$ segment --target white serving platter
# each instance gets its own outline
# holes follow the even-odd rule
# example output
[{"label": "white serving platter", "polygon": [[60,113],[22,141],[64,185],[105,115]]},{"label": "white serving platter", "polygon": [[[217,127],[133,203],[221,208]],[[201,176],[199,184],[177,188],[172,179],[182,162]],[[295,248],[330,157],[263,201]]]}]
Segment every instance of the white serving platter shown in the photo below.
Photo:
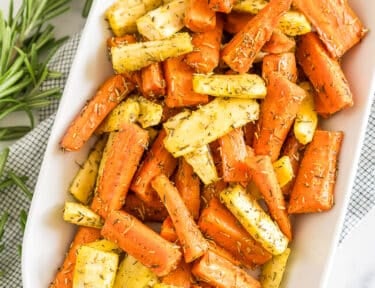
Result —
[{"label": "white serving platter", "polygon": [[[113,1],[96,0],[87,21],[76,56],[71,69],[45,154],[29,215],[23,243],[22,268],[23,288],[48,287],[63,259],[74,233],[73,226],[62,221],[62,210],[64,202],[68,197],[67,189],[78,168],[77,162],[82,162],[90,147],[90,142],[79,152],[62,153],[58,144],[67,126],[98,87],[111,73],[111,66],[108,60],[105,41],[109,34],[108,26],[104,19],[104,11]],[[343,64],[345,73],[351,85],[355,98],[355,106],[336,115],[326,122],[323,128],[344,131],[345,135],[340,157],[338,177],[335,192],[335,207],[327,213],[297,216],[294,227],[295,238],[292,247],[292,252],[282,287],[295,288],[321,288],[326,287],[331,264],[338,241],[355,174],[375,88],[375,33],[375,20],[372,15],[375,10],[375,1],[353,0],[350,3],[370,31],[362,43],[354,48],[345,55]]]}]

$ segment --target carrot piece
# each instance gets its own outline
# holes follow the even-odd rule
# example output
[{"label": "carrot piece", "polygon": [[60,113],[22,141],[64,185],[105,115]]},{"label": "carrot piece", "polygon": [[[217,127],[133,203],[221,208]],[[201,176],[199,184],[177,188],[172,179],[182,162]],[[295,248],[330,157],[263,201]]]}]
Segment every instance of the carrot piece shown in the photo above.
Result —
[{"label": "carrot piece", "polygon": [[165,102],[168,107],[177,107],[192,106],[207,103],[209,99],[207,95],[199,94],[193,91],[192,83],[192,79],[194,71],[190,66],[186,64],[184,56],[179,56],[181,57],[170,58],[166,60],[163,64],[166,82],[167,90],[167,95],[165,98]]},{"label": "carrot piece", "polygon": [[96,129],[105,118],[116,106],[119,103],[134,89],[134,85],[125,77],[121,75],[115,75],[107,79],[104,83],[90,100],[71,123],[64,135],[60,143],[61,148],[68,151],[76,151],[80,149],[94,133]]},{"label": "carrot piece", "polygon": [[185,25],[189,29],[194,32],[205,32],[214,29],[216,25],[216,15],[215,11],[211,10],[208,4],[208,0],[189,0],[186,8],[184,21]]},{"label": "carrot piece", "polygon": [[280,229],[289,240],[293,239],[292,238],[291,224],[287,213],[286,204],[275,173],[271,160],[270,156],[257,156],[253,157],[248,157],[246,160],[246,164],[248,165],[250,174],[254,183],[258,188],[265,202],[268,207],[269,212],[271,216],[277,223]]},{"label": "carrot piece", "polygon": [[331,58],[316,33],[311,32],[302,36],[297,46],[296,55],[297,61],[302,67],[304,72],[308,77],[314,87],[316,92],[314,97],[316,112],[323,116],[328,116],[345,108],[353,106],[353,97],[347,80],[340,66],[339,62]]},{"label": "carrot piece", "polygon": [[213,71],[217,67],[219,63],[220,55],[221,41],[223,29],[223,21],[221,17],[217,16],[216,24],[215,28],[208,31],[200,33],[194,33],[192,37],[192,42],[194,47],[194,51],[187,54],[186,59],[186,63],[192,67],[196,72],[201,73],[209,73]]},{"label": "carrot piece", "polygon": [[167,176],[162,174],[153,179],[152,184],[153,187],[157,192],[162,200],[168,211],[173,223],[184,253],[185,260],[188,264],[203,255],[208,250],[208,244],[199,229],[185,205],[178,191],[169,180]]},{"label": "carrot piece", "polygon": [[208,241],[209,245],[209,250],[222,257],[229,261],[234,265],[239,266],[243,265],[242,264],[239,260],[235,258],[235,256],[225,249],[220,246],[215,242],[212,240],[213,241]]},{"label": "carrot piece", "polygon": [[297,70],[296,59],[294,53],[286,52],[288,53],[274,54],[264,56],[262,66],[262,77],[267,81],[270,74],[274,72],[278,72],[292,82],[296,82],[298,77]]},{"label": "carrot piece", "polygon": [[133,216],[123,211],[113,211],[108,215],[101,232],[103,237],[115,243],[126,252],[135,258],[144,265],[149,268],[158,276],[164,276],[176,268],[181,258],[181,253],[178,246],[169,242]]},{"label": "carrot piece", "polygon": [[271,258],[271,254],[266,251],[262,246],[255,241],[241,225],[226,207],[224,207],[216,197],[210,200],[208,207],[202,211],[198,224],[201,230],[206,236],[225,249],[234,255],[240,262],[249,267],[263,264]]},{"label": "carrot piece", "polygon": [[109,137],[99,169],[99,173],[96,185],[95,193],[91,207],[96,213],[105,218],[110,211],[119,209],[124,205],[126,196],[128,192],[131,182],[148,141],[148,133],[135,124],[129,123],[125,123],[122,130],[118,132],[112,132]]},{"label": "carrot piece", "polygon": [[367,31],[355,13],[348,4],[348,1],[334,0],[319,0],[315,1],[301,0],[295,0],[293,3],[308,19],[315,27],[320,37],[333,57],[338,58],[342,56],[348,50],[363,38]]},{"label": "carrot piece", "polygon": [[252,18],[254,18],[254,15],[247,13],[242,13],[233,11],[230,13],[225,15],[224,22],[224,27],[223,27],[225,31],[231,34],[235,34],[241,31]]},{"label": "carrot piece", "polygon": [[216,12],[230,13],[234,4],[235,0],[209,0],[209,4],[208,4],[210,9]]},{"label": "carrot piece", "polygon": [[222,161],[223,177],[224,181],[229,182],[245,182],[249,181],[248,170],[244,162],[247,155],[246,145],[243,132],[241,128],[237,128],[228,133],[220,138],[219,139]]},{"label": "carrot piece", "polygon": [[178,160],[173,157],[164,147],[163,141],[166,136],[166,133],[164,129],[162,129],[153,144],[151,148],[146,155],[145,159],[139,168],[135,175],[131,186],[131,190],[142,200],[147,203],[151,203],[158,200],[157,193],[152,189],[151,184],[151,180],[156,176],[163,173],[167,175],[168,177],[172,175],[177,165]]},{"label": "carrot piece", "polygon": [[206,207],[212,198],[219,198],[220,192],[226,188],[227,188],[228,184],[228,183],[221,179],[221,180],[215,182],[211,184],[207,185],[204,186],[201,197],[201,208]]},{"label": "carrot piece", "polygon": [[230,68],[240,73],[244,73],[248,71],[252,64],[256,56],[263,46],[270,38],[274,29],[277,25],[281,16],[288,10],[289,10],[292,0],[271,0],[268,5],[264,8],[241,29],[224,48],[222,51],[222,58],[226,64],[227,63]]},{"label": "carrot piece", "polygon": [[161,227],[160,234],[162,237],[170,242],[176,242],[178,239],[178,235],[177,237],[176,231],[173,224],[171,217],[168,216],[163,222]]},{"label": "carrot piece", "polygon": [[234,265],[229,261],[209,250],[200,260],[194,263],[192,270],[193,275],[202,280],[216,287],[221,288],[233,287],[240,288],[261,288],[260,283],[242,269]]},{"label": "carrot piece", "polygon": [[107,46],[110,50],[110,48],[128,44],[137,42],[137,41],[134,35],[131,34],[127,34],[123,36],[113,37],[109,37],[107,40]]},{"label": "carrot piece", "polygon": [[124,209],[127,213],[131,214],[144,222],[145,221],[158,222],[162,222],[168,217],[168,213],[163,204],[159,201],[155,201],[151,203],[146,203],[133,194],[128,194],[125,202]]},{"label": "carrot piece", "polygon": [[[285,141],[284,145],[283,145],[281,154],[284,156],[288,156],[291,162],[294,175],[297,175],[300,163],[301,154],[304,147],[304,145],[300,143],[294,135],[294,133],[290,133],[290,134]],[[291,190],[294,185],[295,180],[295,176],[294,177],[288,184],[281,188],[284,195],[289,195]]]},{"label": "carrot piece", "polygon": [[68,252],[62,265],[59,269],[55,277],[54,281],[50,284],[49,288],[71,288],[73,284],[73,277],[74,269],[76,261],[76,254],[77,250],[81,245],[92,242],[97,241],[100,237],[100,230],[93,228],[80,226],[77,231],[71,244]]},{"label": "carrot piece", "polygon": [[312,142],[307,147],[303,157],[301,163],[290,198],[288,213],[309,213],[325,211],[332,208],[334,199],[334,188],[335,184],[337,167],[336,166],[343,137],[343,132],[338,132],[317,130],[314,135]]},{"label": "carrot piece", "polygon": [[191,264],[186,262],[182,259],[179,263],[176,269],[172,271],[167,275],[163,277],[161,281],[162,283],[172,285],[173,287],[186,288],[190,288],[192,283],[193,278],[191,272]]},{"label": "carrot piece", "polygon": [[273,32],[271,37],[269,41],[265,43],[266,44],[262,47],[262,51],[274,54],[278,54],[281,53],[290,52],[296,45],[294,38],[289,37],[283,33],[283,32],[276,28]]},{"label": "carrot piece", "polygon": [[180,158],[178,169],[175,176],[175,185],[191,215],[192,215],[194,219],[198,219],[199,215],[200,203],[200,181],[198,176],[194,172],[192,167],[188,164],[184,158]]},{"label": "carrot piece", "polygon": [[166,92],[166,85],[163,73],[162,64],[160,63],[155,63],[141,69],[142,86],[141,91],[142,89],[142,94],[146,97],[153,98],[157,97],[164,96]]},{"label": "carrot piece", "polygon": [[257,126],[256,122],[250,122],[243,126],[243,130],[245,142],[246,145],[252,147],[256,130],[256,126]]},{"label": "carrot piece", "polygon": [[253,147],[256,155],[270,155],[272,162],[278,159],[281,147],[295,118],[300,105],[306,94],[304,90],[281,75],[277,73],[273,73],[268,76],[267,94],[261,106],[260,116],[258,122],[256,135]]}]

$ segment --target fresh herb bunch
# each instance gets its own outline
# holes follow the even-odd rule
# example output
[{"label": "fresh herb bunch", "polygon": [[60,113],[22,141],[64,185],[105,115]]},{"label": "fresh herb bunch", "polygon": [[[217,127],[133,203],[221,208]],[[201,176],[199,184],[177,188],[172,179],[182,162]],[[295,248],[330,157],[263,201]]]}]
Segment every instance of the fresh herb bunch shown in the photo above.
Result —
[{"label": "fresh herb bunch", "polygon": [[56,88],[41,90],[41,85],[44,80],[53,78],[60,77],[60,73],[48,70],[47,63],[66,38],[56,40],[53,35],[54,27],[47,22],[69,9],[69,4],[70,0],[23,0],[22,5],[15,14],[13,0],[11,0],[8,16],[6,20],[0,10],[0,121],[13,112],[18,111],[24,111],[30,120],[30,126],[24,126],[0,127],[0,141],[17,139],[25,134],[33,128],[34,122],[33,109],[39,108],[49,105],[52,99],[60,97],[61,93],[60,89]]}]

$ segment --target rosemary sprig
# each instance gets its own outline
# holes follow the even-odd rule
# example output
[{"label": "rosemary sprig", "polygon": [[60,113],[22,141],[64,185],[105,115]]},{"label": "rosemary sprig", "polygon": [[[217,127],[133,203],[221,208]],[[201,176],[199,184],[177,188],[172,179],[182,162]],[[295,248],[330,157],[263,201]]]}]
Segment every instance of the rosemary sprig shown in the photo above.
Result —
[{"label": "rosemary sprig", "polygon": [[56,40],[53,35],[54,29],[47,21],[61,14],[69,9],[69,2],[72,0],[23,0],[22,4],[17,13],[14,13],[13,0],[11,0],[7,18],[6,20],[0,10],[0,120],[5,118],[10,114],[16,111],[23,111],[28,116],[30,123],[28,127],[22,126],[0,127],[0,140],[12,140],[21,137],[34,127],[34,117],[32,110],[49,105],[52,99],[60,97],[61,93],[60,89],[53,89],[41,90],[42,83],[47,79],[59,77],[58,73],[49,70],[47,66],[48,62],[66,38]]}]

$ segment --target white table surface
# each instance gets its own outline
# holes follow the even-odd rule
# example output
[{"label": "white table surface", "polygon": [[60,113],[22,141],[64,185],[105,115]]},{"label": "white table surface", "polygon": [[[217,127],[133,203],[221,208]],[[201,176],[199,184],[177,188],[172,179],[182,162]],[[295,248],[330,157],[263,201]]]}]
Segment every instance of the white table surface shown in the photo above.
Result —
[{"label": "white table surface", "polygon": [[[327,288],[375,288],[375,209],[373,209],[350,233],[338,248],[335,257],[329,283]],[[79,31],[83,28],[85,20],[81,16],[84,0],[72,0],[71,10],[54,21],[56,28],[56,35],[60,37],[67,35],[71,35]],[[9,4],[9,0],[2,0],[0,3],[0,10],[6,11]],[[15,3],[20,3],[20,0],[16,0]]]}]

